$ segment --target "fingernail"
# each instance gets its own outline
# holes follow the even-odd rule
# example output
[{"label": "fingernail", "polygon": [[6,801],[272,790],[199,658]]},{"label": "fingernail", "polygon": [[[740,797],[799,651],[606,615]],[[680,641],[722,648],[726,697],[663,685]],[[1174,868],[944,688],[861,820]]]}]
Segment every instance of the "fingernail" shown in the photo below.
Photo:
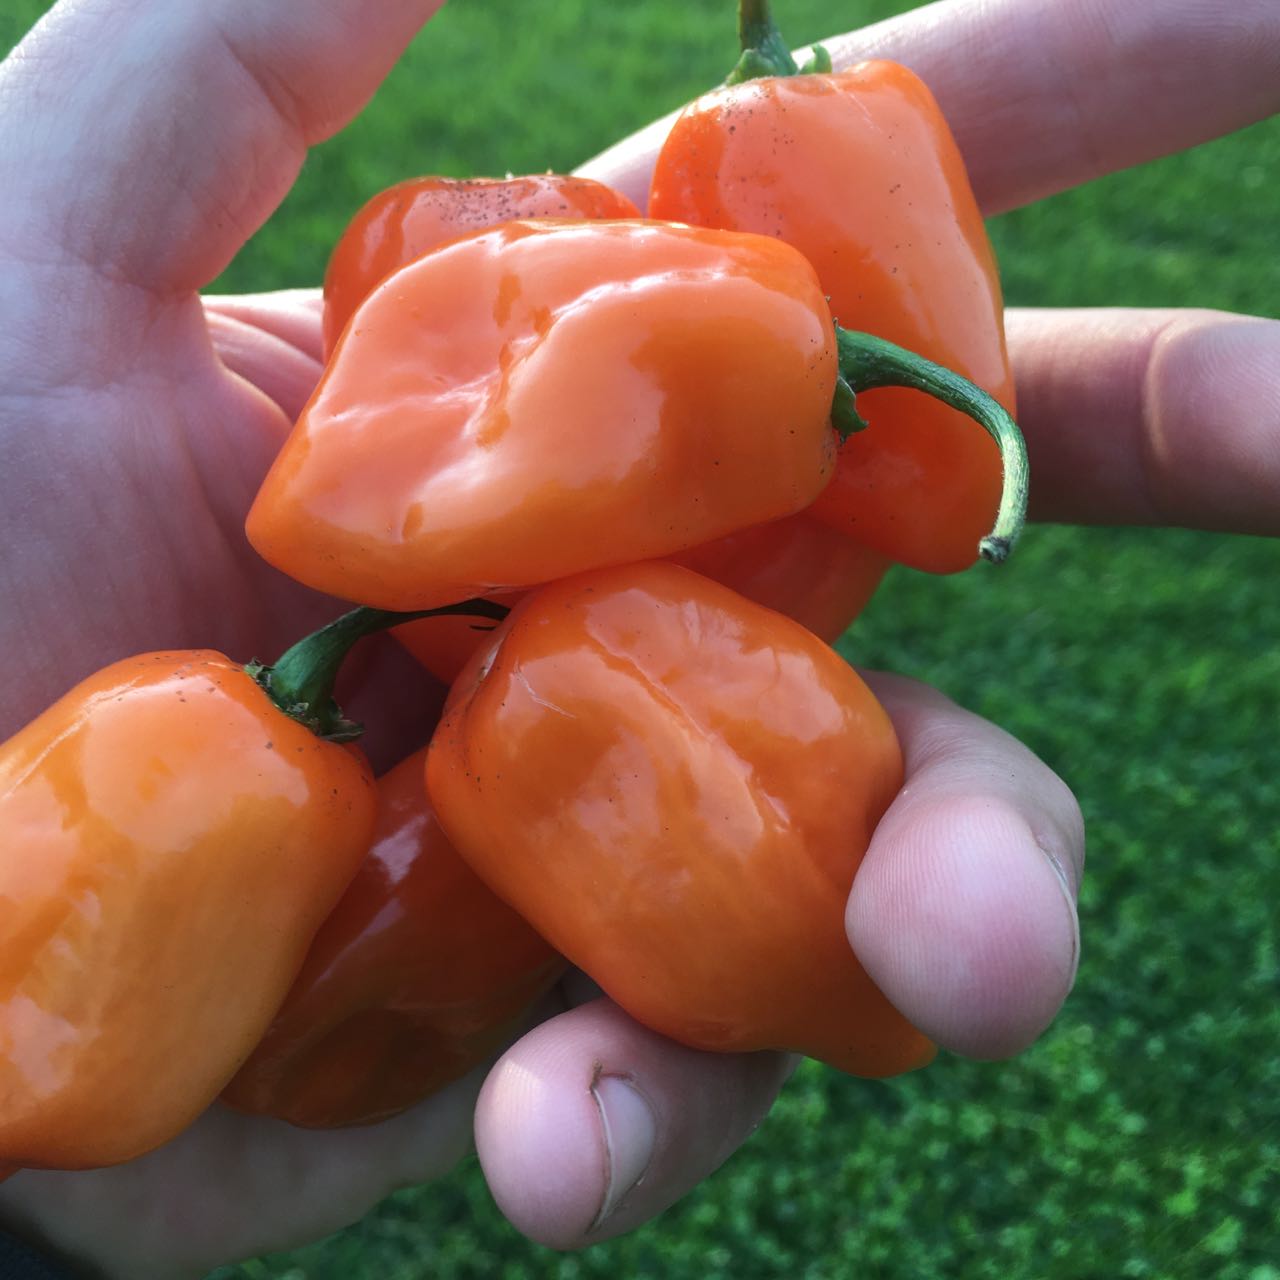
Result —
[{"label": "fingernail", "polygon": [[1072,948],[1068,986],[1073,985],[1078,967],[1080,955],[1080,932],[1076,896],[1063,864],[1059,857],[1041,841],[1036,842],[1052,869],[1068,910],[1073,931]]},{"label": "fingernail", "polygon": [[641,1181],[653,1156],[656,1138],[656,1120],[650,1104],[627,1078],[614,1075],[599,1075],[590,1089],[600,1115],[605,1148],[606,1166],[605,1193],[599,1210],[590,1228],[593,1232],[603,1226],[625,1198]]}]

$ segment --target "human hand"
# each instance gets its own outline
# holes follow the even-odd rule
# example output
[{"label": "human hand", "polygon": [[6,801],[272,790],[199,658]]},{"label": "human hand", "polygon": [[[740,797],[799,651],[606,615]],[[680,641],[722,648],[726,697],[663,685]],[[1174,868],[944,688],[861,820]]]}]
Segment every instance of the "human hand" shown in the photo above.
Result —
[{"label": "human hand", "polygon": [[[353,114],[435,3],[403,0],[372,18],[356,3],[330,6],[322,23],[295,4],[63,6],[4,72],[0,170],[8,197],[0,216],[7,328],[0,342],[0,457],[3,461],[6,613],[0,627],[14,660],[0,699],[0,723],[7,734],[87,672],[131,651],[199,645],[266,657],[337,610],[258,564],[242,539],[243,514],[273,451],[316,377],[319,326],[313,298],[297,295],[200,303],[197,295],[280,199],[297,170],[304,145],[329,134]],[[908,681],[876,681],[906,747],[909,785],[880,828],[850,906],[861,956],[896,1002],[944,1046],[984,1057],[1020,1049],[1049,1021],[1070,986],[1077,951],[1072,897],[1083,849],[1077,812],[1065,789],[1012,740]],[[486,1080],[474,1118],[484,1169],[505,1211],[530,1236],[566,1247],[621,1232],[659,1211],[717,1165],[759,1122],[788,1066],[778,1055],[711,1056],[682,1049],[638,1027],[607,1001],[591,1001],[548,1020],[516,1045]],[[20,1172],[0,1189],[0,1212],[61,1250],[114,1275],[194,1275],[216,1262],[309,1239],[357,1217],[392,1188],[443,1172],[466,1144],[478,1075],[388,1124],[336,1134],[307,1133],[215,1109],[169,1146],[127,1166],[88,1173]],[[411,747],[436,694],[392,648],[371,653],[351,706],[373,724],[372,750],[385,763]]]}]

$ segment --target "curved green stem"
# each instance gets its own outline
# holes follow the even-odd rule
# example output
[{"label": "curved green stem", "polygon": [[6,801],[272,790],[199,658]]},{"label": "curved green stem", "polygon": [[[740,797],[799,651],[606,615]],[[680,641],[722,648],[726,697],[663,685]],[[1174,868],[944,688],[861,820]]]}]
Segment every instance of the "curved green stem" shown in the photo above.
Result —
[{"label": "curved green stem", "polygon": [[868,425],[855,410],[856,394],[873,388],[898,387],[923,391],[974,420],[993,437],[1000,449],[1003,468],[1003,488],[996,520],[991,532],[979,542],[980,557],[999,564],[1007,558],[1025,523],[1028,489],[1028,467],[1025,444],[1016,422],[993,397],[957,374],[907,350],[869,334],[846,330],[836,326],[840,373],[833,405],[832,422],[842,439]]},{"label": "curved green stem", "polygon": [[271,666],[254,661],[246,664],[245,670],[264,690],[279,709],[326,740],[338,742],[352,741],[361,735],[364,726],[344,718],[332,695],[339,669],[355,643],[363,637],[416,619],[452,615],[473,616],[501,622],[509,612],[506,607],[485,599],[473,599],[422,611],[399,612],[363,607],[352,610],[293,645]]},{"label": "curved green stem", "polygon": [[768,0],[739,0],[738,27],[741,57],[726,79],[725,84],[733,85],[760,78],[826,72],[833,68],[830,57],[822,46],[814,46],[811,62],[802,67],[798,65],[772,18]]}]

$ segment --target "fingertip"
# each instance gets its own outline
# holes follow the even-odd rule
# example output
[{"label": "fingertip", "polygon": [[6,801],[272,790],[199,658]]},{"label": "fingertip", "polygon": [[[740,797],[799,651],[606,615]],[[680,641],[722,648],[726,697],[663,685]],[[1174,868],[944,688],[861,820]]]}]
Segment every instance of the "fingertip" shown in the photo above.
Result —
[{"label": "fingertip", "polygon": [[1153,344],[1144,379],[1151,483],[1158,497],[1159,514],[1175,523],[1265,535],[1280,533],[1275,493],[1280,480],[1280,437],[1274,427],[1280,415],[1280,320],[1200,311],[1183,312],[1161,330]]},{"label": "fingertip", "polygon": [[1023,815],[1003,799],[977,796],[961,800],[953,797],[916,806],[903,822],[883,824],[855,882],[845,920],[851,943],[870,975],[907,1018],[944,1048],[978,1059],[1004,1058],[1029,1046],[1052,1021],[1072,986],[1079,954],[1079,932],[1073,897],[1056,859],[1038,842]]},{"label": "fingertip", "polygon": [[581,1079],[571,1046],[557,1042],[555,1018],[527,1035],[499,1061],[482,1086],[475,1113],[475,1148],[490,1191],[503,1215],[528,1238],[553,1248],[569,1249],[580,1243],[600,1214],[605,1198],[606,1165],[598,1110],[587,1079]]},{"label": "fingertip", "polygon": [[541,1024],[512,1047],[491,1072],[482,1089],[475,1113],[476,1150],[491,1191],[501,1211],[527,1237],[556,1249],[575,1249],[622,1233],[660,1213],[719,1166],[759,1125],[791,1065],[780,1054],[711,1054],[688,1049],[639,1025],[608,999],[598,999]]}]

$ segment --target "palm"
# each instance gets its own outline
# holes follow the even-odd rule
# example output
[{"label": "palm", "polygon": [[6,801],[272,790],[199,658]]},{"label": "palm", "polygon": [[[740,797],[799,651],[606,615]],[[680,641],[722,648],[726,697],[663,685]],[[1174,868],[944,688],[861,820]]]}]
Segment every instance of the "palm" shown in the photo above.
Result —
[{"label": "palm", "polygon": [[[245,541],[242,522],[262,475],[319,372],[316,298],[300,294],[275,299],[219,300],[202,309],[194,299],[152,307],[147,350],[104,354],[131,360],[128,373],[104,368],[99,385],[69,390],[29,383],[3,437],[11,447],[29,451],[33,434],[42,444],[24,464],[6,471],[22,488],[3,502],[6,522],[22,517],[25,528],[10,531],[9,542],[31,540],[44,552],[39,563],[15,556],[12,570],[26,575],[10,585],[3,629],[6,651],[22,655],[19,672],[0,689],[0,734],[6,736],[91,671],[128,654],[163,648],[213,648],[235,657],[269,659],[343,607],[295,585],[261,561]],[[424,735],[430,704],[429,682],[389,645],[381,647],[379,679],[395,680],[400,696],[382,701],[387,714],[380,717],[365,688],[354,694],[355,712],[368,720],[380,764]],[[40,490],[67,496],[34,527],[23,506]],[[110,335],[115,301],[109,293],[86,321]],[[404,698],[406,683],[420,698]]]},{"label": "palm", "polygon": [[472,1112],[481,1072],[436,1094],[407,1114],[376,1126],[328,1132],[304,1131],[274,1120],[242,1116],[217,1104],[175,1141],[130,1164],[87,1172],[25,1172],[7,1207],[16,1219],[57,1204],[61,1223],[59,1243],[69,1254],[109,1261],[109,1274],[136,1278],[201,1276],[220,1262],[295,1246],[354,1222],[393,1190],[443,1175],[458,1161],[470,1145]]}]

